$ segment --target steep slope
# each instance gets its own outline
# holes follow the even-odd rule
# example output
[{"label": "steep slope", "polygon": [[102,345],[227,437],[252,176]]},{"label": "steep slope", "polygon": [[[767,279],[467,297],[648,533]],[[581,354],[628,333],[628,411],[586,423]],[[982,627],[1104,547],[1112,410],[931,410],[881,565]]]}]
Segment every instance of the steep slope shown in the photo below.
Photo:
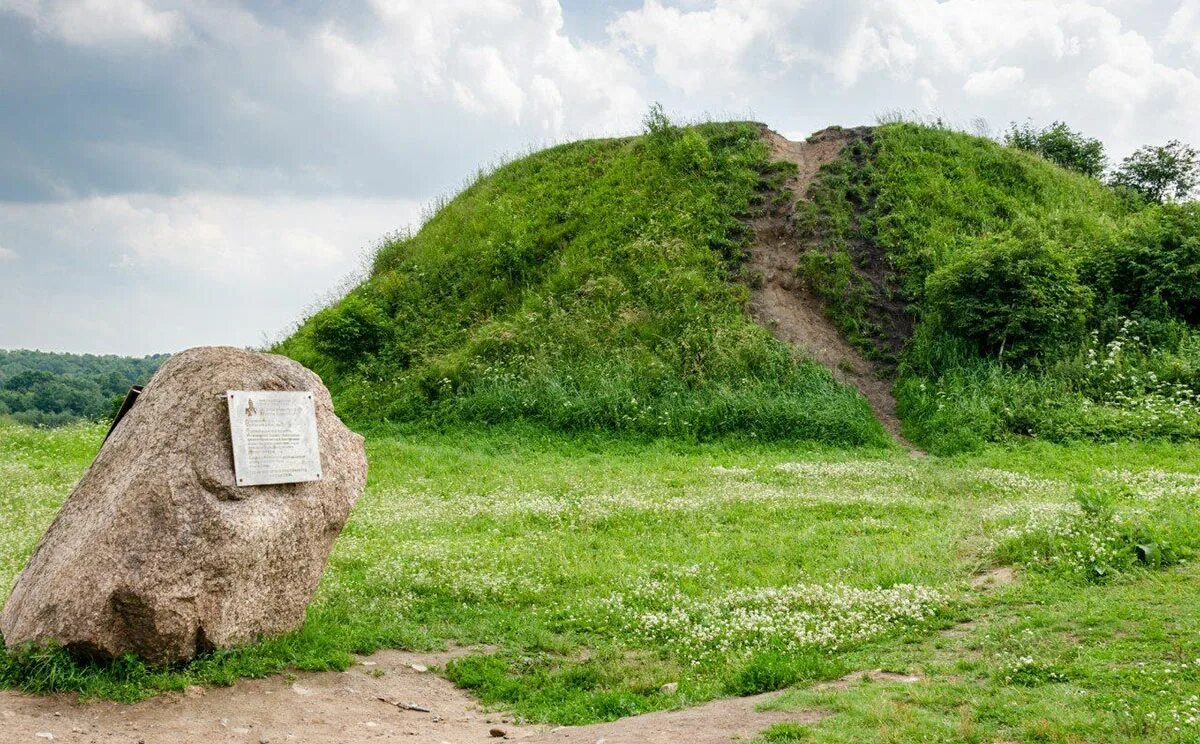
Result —
[{"label": "steep slope", "polygon": [[770,130],[763,130],[773,158],[794,164],[797,169],[785,184],[793,197],[782,204],[778,204],[753,220],[755,236],[747,261],[747,269],[752,278],[750,312],[755,319],[779,338],[794,345],[830,370],[836,379],[857,389],[870,403],[876,417],[890,434],[905,446],[912,447],[903,437],[887,371],[879,368],[846,340],[825,312],[824,303],[796,274],[802,242],[795,223],[797,202],[803,200],[820,169],[836,160],[847,145],[863,135],[863,131],[831,128],[814,134],[804,142],[793,142]]},{"label": "steep slope", "polygon": [[869,358],[896,367],[897,408],[912,439],[937,452],[952,452],[1026,435],[1053,440],[1200,437],[1200,204],[1152,205],[1035,156],[986,139],[935,127],[892,123],[856,134],[809,186],[797,218],[806,247],[799,260],[802,285],[818,295],[843,337]]},{"label": "steep slope", "polygon": [[792,165],[773,161],[758,124],[728,123],[679,128],[652,114],[642,137],[577,142],[530,155],[483,177],[438,211],[418,233],[389,242],[378,251],[371,276],[342,300],[307,319],[278,349],[316,370],[326,379],[341,409],[363,426],[383,422],[428,424],[528,422],[560,431],[600,431],[695,438],[731,435],[845,444],[886,444],[888,439],[863,398],[758,326],[745,312],[749,290],[738,282],[753,218],[780,198]]}]

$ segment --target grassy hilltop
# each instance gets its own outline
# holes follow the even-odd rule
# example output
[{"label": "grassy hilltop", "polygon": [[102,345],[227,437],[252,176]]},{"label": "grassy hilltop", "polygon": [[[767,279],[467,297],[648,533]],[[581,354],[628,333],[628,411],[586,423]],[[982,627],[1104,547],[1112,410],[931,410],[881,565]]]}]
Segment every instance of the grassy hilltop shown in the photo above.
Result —
[{"label": "grassy hilltop", "polygon": [[561,431],[598,430],[699,437],[728,434],[860,444],[886,441],[864,401],[752,322],[742,310],[748,291],[735,280],[750,231],[743,220],[775,195],[784,169],[771,164],[757,124],[710,124],[682,130],[660,121],[643,137],[577,142],[534,154],[483,177],[438,212],[416,235],[383,246],[369,279],[339,303],[314,315],[279,349],[319,372],[335,392],[340,411],[357,420],[502,422],[521,418]]},{"label": "grassy hilltop", "polygon": [[[437,212],[417,234],[382,245],[368,279],[339,302],[309,317],[278,349],[320,372],[333,389],[341,411],[363,425],[380,422],[499,423],[520,420],[560,431],[603,431],[704,439],[725,435],[844,444],[879,444],[887,441],[863,399],[751,321],[744,308],[754,278],[742,271],[746,252],[753,249],[750,219],[786,204],[791,163],[772,161],[757,124],[720,122],[679,129],[653,113],[640,137],[578,142],[539,152],[486,174]],[[822,170],[794,214],[798,269],[844,336],[896,373],[896,392],[906,434],[932,451],[953,452],[1016,436],[1103,440],[1158,436],[1183,439],[1200,433],[1200,335],[1200,209],[1195,205],[1149,205],[1035,156],[986,139],[925,125],[891,124],[871,129]]]}]

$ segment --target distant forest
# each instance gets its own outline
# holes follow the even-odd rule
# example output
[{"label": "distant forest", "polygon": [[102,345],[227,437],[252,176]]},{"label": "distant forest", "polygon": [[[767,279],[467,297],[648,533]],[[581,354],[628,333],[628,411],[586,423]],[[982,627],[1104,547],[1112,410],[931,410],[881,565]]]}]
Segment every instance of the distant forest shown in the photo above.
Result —
[{"label": "distant forest", "polygon": [[30,425],[55,426],[86,419],[101,419],[113,414],[118,403],[132,385],[145,383],[170,355],[162,354],[138,358],[109,355],[72,354],[22,350],[0,350],[0,417],[8,417]]}]

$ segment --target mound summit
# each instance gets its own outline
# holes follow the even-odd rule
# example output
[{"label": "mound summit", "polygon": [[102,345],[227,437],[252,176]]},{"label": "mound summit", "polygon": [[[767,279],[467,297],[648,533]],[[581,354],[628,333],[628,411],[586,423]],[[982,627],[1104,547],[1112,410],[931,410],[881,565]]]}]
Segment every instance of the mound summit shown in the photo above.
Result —
[{"label": "mound summit", "polygon": [[[418,232],[382,244],[367,279],[339,301],[307,318],[277,349],[321,373],[342,411],[363,425],[415,422],[490,424],[522,422],[564,432],[596,431],[704,439],[725,436],[883,446],[902,435],[935,451],[955,451],[1013,437],[1108,439],[1135,436],[1191,437],[1200,432],[1197,410],[1178,407],[1182,391],[1200,390],[1200,281],[1200,218],[1197,205],[1151,205],[1023,151],[948,129],[903,123],[819,132],[804,142],[791,142],[758,123],[736,122],[677,127],[653,110],[641,136],[576,142],[535,153],[486,174],[441,208]],[[1086,364],[1117,342],[1126,351],[1119,364],[1153,375],[1156,387],[1116,388]],[[1129,413],[1139,405],[1162,409],[1155,420]]]}]

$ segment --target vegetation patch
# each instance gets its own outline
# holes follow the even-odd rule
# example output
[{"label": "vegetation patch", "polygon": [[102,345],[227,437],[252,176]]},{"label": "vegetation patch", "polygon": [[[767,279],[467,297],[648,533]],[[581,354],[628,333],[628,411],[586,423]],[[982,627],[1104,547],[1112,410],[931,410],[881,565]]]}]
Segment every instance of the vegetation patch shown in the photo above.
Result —
[{"label": "vegetation patch", "polygon": [[671,649],[689,661],[704,661],[707,657],[745,654],[773,650],[785,654],[811,649],[834,651],[893,631],[898,626],[923,623],[936,615],[948,598],[939,591],[925,587],[905,585],[874,589],[861,589],[841,584],[784,586],[735,590],[700,600],[681,590],[679,582],[655,581],[640,587],[630,595],[617,594],[607,600],[609,610],[647,645]]},{"label": "vegetation patch", "polygon": [[912,331],[912,318],[899,288],[898,277],[879,243],[874,238],[871,208],[876,199],[874,165],[878,149],[872,129],[862,129],[834,162],[823,168],[821,176],[810,187],[805,200],[798,204],[795,217],[800,234],[805,237],[796,272],[811,291],[825,302],[827,312],[842,334],[865,355],[888,369],[894,368]]},{"label": "vegetation patch", "polygon": [[[798,269],[826,299],[829,314],[848,338],[899,360],[895,391],[906,434],[934,452],[951,452],[1018,437],[1105,440],[1157,436],[1179,439],[1200,436],[1198,337],[1195,296],[1200,279],[1200,204],[1159,202],[1182,197],[1192,188],[1186,168],[1158,168],[1177,175],[1171,189],[1136,189],[1114,177],[1114,187],[1097,181],[1105,162],[1095,143],[1060,123],[1042,130],[1016,126],[1003,144],[937,127],[893,122],[876,128],[824,171],[813,186],[803,219],[812,241]],[[1177,143],[1161,153],[1153,147],[1120,166],[1126,182],[1148,184],[1143,165],[1187,160],[1191,151]],[[880,329],[895,312],[870,301],[888,287],[916,321],[898,343]],[[868,275],[867,264],[886,277],[881,283]],[[854,256],[875,256],[865,264]]]},{"label": "vegetation patch", "polygon": [[770,726],[760,734],[760,741],[774,744],[792,742],[803,742],[809,740],[809,729],[805,725],[789,722],[780,722]]},{"label": "vegetation patch", "polygon": [[1170,566],[1191,558],[1200,544],[1200,519],[1194,518],[1193,509],[1200,485],[1194,478],[1180,478],[1170,487],[1152,490],[1148,496],[1123,484],[1128,475],[1117,473],[1104,486],[1079,490],[1073,501],[1033,503],[1005,507],[993,515],[1002,526],[995,531],[993,553],[998,561],[1023,565],[1039,572],[1056,574],[1087,582],[1108,581],[1134,571]]}]

